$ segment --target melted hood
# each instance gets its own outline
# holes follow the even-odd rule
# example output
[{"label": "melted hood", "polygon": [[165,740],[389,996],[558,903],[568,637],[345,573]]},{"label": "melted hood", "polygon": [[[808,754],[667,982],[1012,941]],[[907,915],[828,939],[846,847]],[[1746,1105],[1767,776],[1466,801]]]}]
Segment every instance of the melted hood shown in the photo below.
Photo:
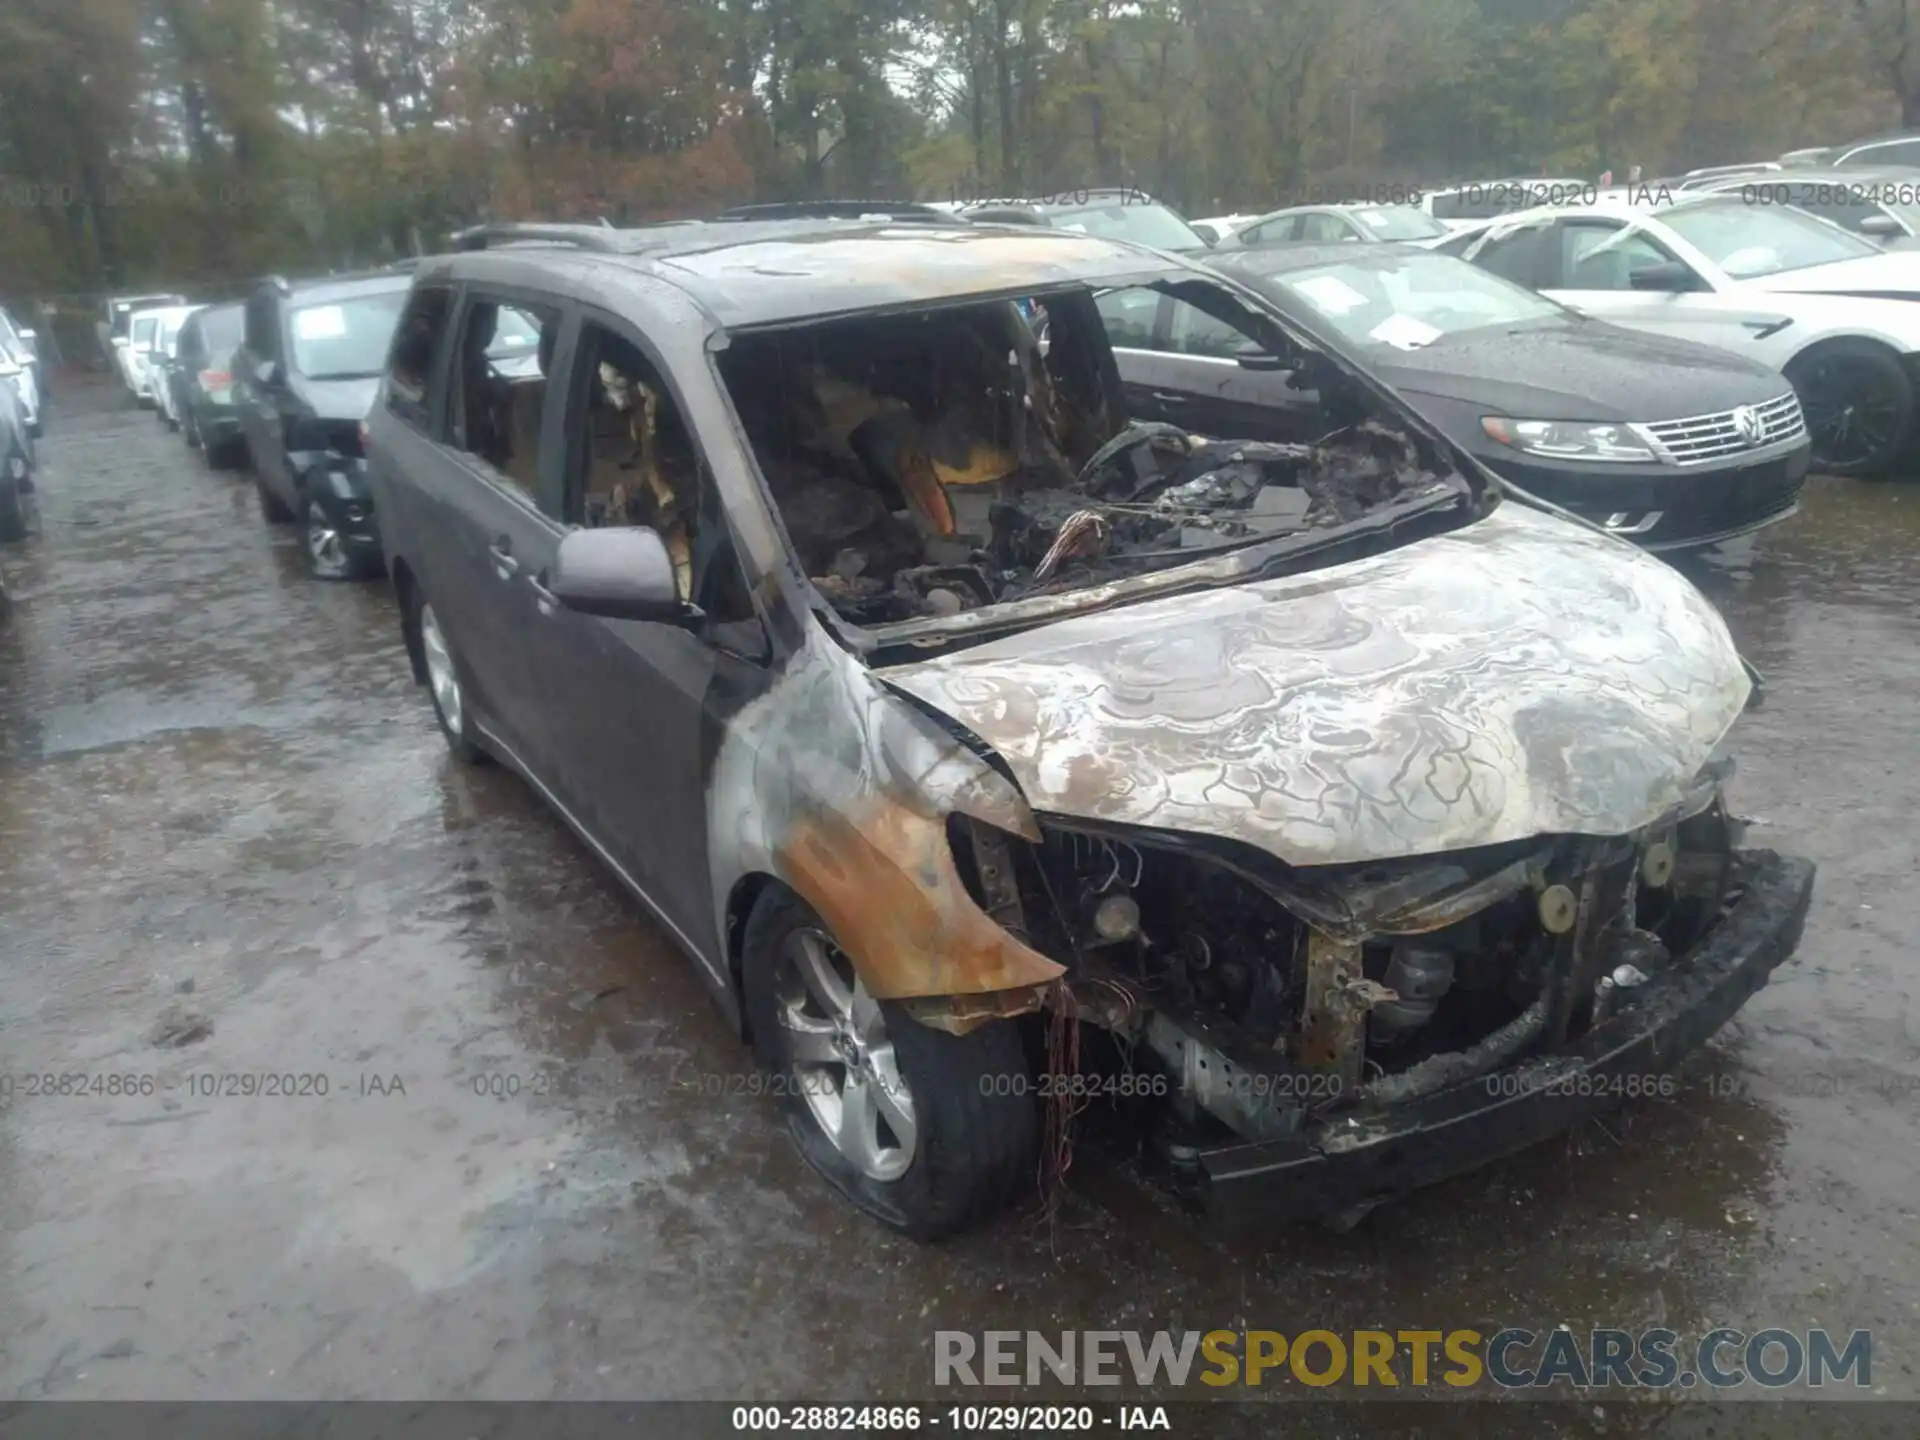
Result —
[{"label": "melted hood", "polygon": [[1648,824],[1677,801],[1746,704],[1750,683],[1718,612],[1679,572],[1621,542],[1508,503],[1480,523],[1373,558],[1292,577],[1158,600],[1069,619],[933,661],[882,670],[883,679],[966,725],[1004,756],[1036,812],[1209,835],[1253,844],[1298,867],[1425,855],[1554,833],[1622,834]]}]

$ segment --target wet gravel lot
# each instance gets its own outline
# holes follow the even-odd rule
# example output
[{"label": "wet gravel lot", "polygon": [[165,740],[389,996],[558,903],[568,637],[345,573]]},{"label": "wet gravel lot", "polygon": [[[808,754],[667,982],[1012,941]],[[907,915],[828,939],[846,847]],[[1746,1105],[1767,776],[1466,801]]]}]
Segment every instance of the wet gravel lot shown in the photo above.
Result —
[{"label": "wet gravel lot", "polygon": [[[1759,819],[1753,842],[1812,855],[1822,869],[1804,946],[1684,1078],[1680,1094],[1377,1212],[1348,1236],[1308,1227],[1219,1238],[1096,1148],[1081,1152],[1061,1206],[931,1250],[888,1236],[826,1195],[751,1090],[752,1063],[679,954],[524,786],[503,771],[454,766],[408,673],[386,584],[320,586],[305,579],[292,531],[263,524],[246,478],[208,470],[149,413],[71,386],[56,397],[43,454],[40,534],[0,552],[17,604],[0,629],[0,1067],[0,1393],[7,1397],[929,1398],[933,1329],[1624,1327],[1872,1329],[1876,1389],[1920,1398],[1920,992],[1911,937],[1920,908],[1920,486],[1814,481],[1797,520],[1695,571],[1770,684],[1766,706],[1741,722],[1736,804]],[[1530,1433],[1599,1433],[1623,1423],[1619,1401],[1541,1416]],[[25,1094],[26,1075],[123,1076],[135,1094]],[[1732,1422],[1690,1406],[1670,1433],[1755,1434],[1754,1406]],[[297,1093],[246,1095],[262,1075]]]}]

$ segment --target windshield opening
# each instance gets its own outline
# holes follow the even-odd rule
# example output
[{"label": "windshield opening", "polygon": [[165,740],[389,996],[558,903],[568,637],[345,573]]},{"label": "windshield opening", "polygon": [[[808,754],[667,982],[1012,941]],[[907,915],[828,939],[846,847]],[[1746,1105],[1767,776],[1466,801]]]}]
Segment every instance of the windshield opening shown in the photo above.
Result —
[{"label": "windshield opening", "polygon": [[1728,276],[1737,279],[1753,278],[1881,253],[1878,247],[1818,218],[1788,208],[1745,205],[1736,201],[1675,207],[1659,217],[1675,233],[1701,251]]},{"label": "windshield opening", "polygon": [[1349,340],[1371,348],[1414,350],[1450,334],[1530,322],[1568,313],[1560,305],[1451,255],[1416,252],[1375,257],[1364,253],[1349,260],[1271,275],[1265,281],[1310,307]]},{"label": "windshield opening", "polygon": [[151,348],[158,320],[153,317],[134,319],[131,326],[130,343],[137,349]]},{"label": "windshield opening", "polygon": [[1059,212],[1053,218],[1054,227],[1089,234],[1099,238],[1124,240],[1166,250],[1191,250],[1208,248],[1206,239],[1175,212],[1158,202],[1116,200],[1111,203]]},{"label": "windshield opening", "polygon": [[[984,301],[833,320],[778,331],[737,333],[716,362],[801,567],[839,617],[861,627],[929,627],[965,613],[1063,595],[1235,552],[1305,549],[1373,513],[1468,493],[1428,442],[1401,428],[1345,370],[1301,351],[1279,323],[1214,283],[1196,279],[1093,295],[1083,288],[1050,293],[1037,302]],[[1112,360],[1103,311],[1110,297],[1134,295],[1186,307],[1195,325],[1226,331],[1222,344],[1288,354],[1313,369],[1318,403],[1278,406],[1225,434],[1210,427],[1202,434],[1128,410],[1106,380]]]},{"label": "windshield opening", "polygon": [[376,378],[383,370],[391,338],[407,296],[403,289],[308,305],[292,310],[290,318],[292,366],[296,371],[313,380]]}]

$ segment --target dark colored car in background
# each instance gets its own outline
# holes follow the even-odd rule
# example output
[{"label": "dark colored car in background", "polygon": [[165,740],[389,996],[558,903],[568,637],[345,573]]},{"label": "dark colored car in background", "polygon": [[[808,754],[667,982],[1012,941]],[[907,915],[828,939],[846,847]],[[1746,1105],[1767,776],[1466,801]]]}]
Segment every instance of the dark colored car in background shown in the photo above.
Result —
[{"label": "dark colored car in background", "polygon": [[241,343],[234,356],[232,398],[250,458],[263,516],[269,523],[299,522],[309,572],[320,579],[347,579],[380,572],[381,546],[365,477],[361,424],[374,398],[410,282],[405,270],[389,270],[294,282],[276,278],[262,282],[244,304]]},{"label": "dark colored car in background", "polygon": [[[1756,362],[1709,346],[1642,334],[1590,318],[1459,260],[1411,245],[1289,247],[1221,254],[1209,262],[1317,330],[1330,331],[1364,357],[1373,371],[1457,444],[1506,480],[1651,550],[1702,548],[1793,515],[1809,467],[1810,441],[1793,390],[1783,376]],[[1269,406],[1308,412],[1317,404],[1313,377],[1293,374],[1271,356],[1247,352],[1239,334],[1176,298],[1110,291],[1100,300],[1133,412],[1215,433],[1248,434]]]},{"label": "dark colored car in background", "polygon": [[1382,204],[1344,203],[1292,207],[1272,212],[1234,230],[1214,246],[1217,251],[1253,249],[1288,244],[1414,242],[1442,237],[1449,233],[1447,227],[1420,208],[1407,204]]},{"label": "dark colored car in background", "polygon": [[1175,253],[1192,255],[1207,251],[1212,243],[1174,210],[1141,191],[1123,187],[1093,187],[1040,198],[984,201],[963,207],[957,214],[968,222],[1046,226],[1090,235],[1097,238],[1124,240]]},{"label": "dark colored car in background", "polygon": [[169,374],[175,410],[186,445],[199,451],[210,468],[223,468],[244,456],[245,443],[233,392],[235,354],[243,337],[244,305],[235,302],[206,306],[196,311],[182,324]]}]

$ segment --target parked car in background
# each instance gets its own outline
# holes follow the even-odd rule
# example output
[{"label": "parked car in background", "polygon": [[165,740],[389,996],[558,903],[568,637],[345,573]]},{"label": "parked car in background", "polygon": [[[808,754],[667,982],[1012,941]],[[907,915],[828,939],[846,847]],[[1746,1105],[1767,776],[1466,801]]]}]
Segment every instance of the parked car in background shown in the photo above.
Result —
[{"label": "parked car in background", "polygon": [[0,372],[4,372],[4,379],[0,381],[10,389],[30,436],[38,437],[43,431],[43,398],[39,386],[37,366],[19,341],[0,334]]},{"label": "parked car in background", "polygon": [[[1127,1116],[1194,1194],[1223,1215],[1344,1214],[1546,1137],[1626,1093],[1620,1077],[1671,1066],[1730,1016],[1797,943],[1814,879],[1809,863],[1736,848],[1716,753],[1752,687],[1719,613],[1673,566],[1502,494],[1494,478],[1377,379],[1337,336],[1303,328],[1267,299],[1181,257],[1092,234],[804,221],[648,228],[493,226],[422,262],[367,429],[401,636],[455,759],[510,764],[660,918],[760,1055],[800,1152],[835,1189],[888,1226],[929,1237],[987,1220],[1035,1173],[1043,1131],[1036,1066],[1050,1013],[1119,1038],[1053,1058],[1079,1085],[1110,1052],[1147,1084]],[[1182,299],[1315,382],[1316,405],[1200,405],[1192,423],[1149,423],[1117,379],[1095,291]],[[1011,297],[1036,298],[1051,320],[1044,352]],[[504,328],[534,351],[494,360]]]},{"label": "parked car in background", "polygon": [[0,346],[5,346],[17,359],[22,358],[31,371],[35,390],[43,403],[49,393],[48,375],[40,353],[38,332],[32,327],[23,324],[4,307],[0,307]]},{"label": "parked car in background", "polygon": [[409,282],[406,271],[388,270],[299,281],[273,279],[260,284],[243,304],[242,339],[233,361],[232,404],[238,413],[263,517],[272,523],[293,521],[300,526],[307,569],[318,579],[341,579],[376,573],[383,564],[373,505],[366,487],[361,425],[375,394]]},{"label": "parked car in background", "polygon": [[1491,217],[1544,205],[1583,203],[1597,197],[1600,187],[1594,182],[1576,179],[1519,176],[1453,185],[1423,193],[1418,207],[1450,229],[1465,226]]},{"label": "parked car in background", "polygon": [[1092,187],[1035,199],[980,202],[961,209],[960,217],[976,223],[1006,223],[1045,226],[1108,239],[1122,239],[1179,254],[1198,254],[1210,248],[1210,240],[1171,208],[1139,190],[1122,187]]},{"label": "parked car in background", "polygon": [[173,376],[176,367],[178,339],[183,325],[194,312],[191,307],[180,307],[164,313],[157,333],[156,344],[149,357],[150,378],[149,387],[154,399],[157,417],[172,431],[180,428],[179,416],[175,407]]},{"label": "parked car in background", "polygon": [[1737,196],[1747,203],[1762,206],[1791,206],[1839,225],[1885,248],[1910,248],[1920,234],[1920,169],[1855,167],[1842,169],[1801,167],[1790,172],[1727,178],[1702,188]]},{"label": "parked car in background", "polygon": [[187,447],[200,451],[207,466],[221,469],[244,456],[245,443],[233,394],[234,354],[242,340],[244,306],[238,302],[205,306],[190,313],[181,326],[169,380],[172,406]]},{"label": "parked car in background", "polygon": [[1920,168],[1920,135],[1895,133],[1851,142],[1832,147],[1819,157],[1818,163],[1834,168],[1872,168],[1890,166],[1906,168]]},{"label": "parked car in background", "polygon": [[182,304],[143,309],[133,312],[129,324],[128,343],[123,351],[136,403],[142,407],[158,408],[158,395],[164,367],[156,359],[164,356],[163,334],[169,322],[176,323],[190,309]]},{"label": "parked car in background", "polygon": [[1920,252],[1884,249],[1831,223],[1793,208],[1747,204],[1740,197],[1705,193],[1644,210],[1616,206],[1550,207],[1498,219],[1440,241],[1436,246],[1567,304],[1633,329],[1714,344],[1783,372],[1798,394],[1812,441],[1814,468],[1840,475],[1886,475],[1906,453],[1913,434],[1916,365],[1920,365],[1920,306],[1888,302],[1920,299]]},{"label": "parked car in background", "polygon": [[[1709,345],[1640,333],[1580,314],[1465,261],[1409,245],[1358,248],[1322,245],[1231,253],[1208,262],[1318,329],[1328,327],[1358,349],[1376,373],[1452,440],[1503,478],[1649,550],[1697,549],[1771,525],[1794,514],[1809,466],[1810,444],[1794,392],[1777,370]],[[1116,350],[1130,394],[1231,392],[1241,403],[1302,407],[1313,403],[1310,381],[1274,365],[1270,356],[1235,351],[1229,328],[1176,299],[1164,299],[1156,316],[1153,351]]]},{"label": "parked car in background", "polygon": [[185,297],[178,294],[158,294],[112,297],[103,302],[103,318],[95,324],[102,348],[103,357],[112,367],[129,394],[137,397],[139,392],[128,356],[132,315],[137,311],[185,303]]},{"label": "parked car in background", "polygon": [[0,541],[17,541],[27,535],[27,498],[33,494],[37,459],[34,435],[19,397],[18,383],[28,372],[5,353],[0,353]]},{"label": "parked car in background", "polygon": [[1721,188],[1726,181],[1758,181],[1783,168],[1778,161],[1757,161],[1701,168],[1687,171],[1675,178],[1654,183],[1653,189],[1665,186],[1675,191],[1684,191]]},{"label": "parked car in background", "polygon": [[1450,233],[1447,227],[1422,209],[1410,204],[1381,205],[1345,203],[1291,207],[1251,220],[1215,246],[1216,251],[1229,251],[1299,243],[1311,244],[1355,242],[1378,243],[1434,239]]},{"label": "parked car in background", "polygon": [[1211,243],[1216,245],[1241,226],[1256,218],[1254,214],[1242,214],[1237,213],[1190,220],[1189,224]]}]

